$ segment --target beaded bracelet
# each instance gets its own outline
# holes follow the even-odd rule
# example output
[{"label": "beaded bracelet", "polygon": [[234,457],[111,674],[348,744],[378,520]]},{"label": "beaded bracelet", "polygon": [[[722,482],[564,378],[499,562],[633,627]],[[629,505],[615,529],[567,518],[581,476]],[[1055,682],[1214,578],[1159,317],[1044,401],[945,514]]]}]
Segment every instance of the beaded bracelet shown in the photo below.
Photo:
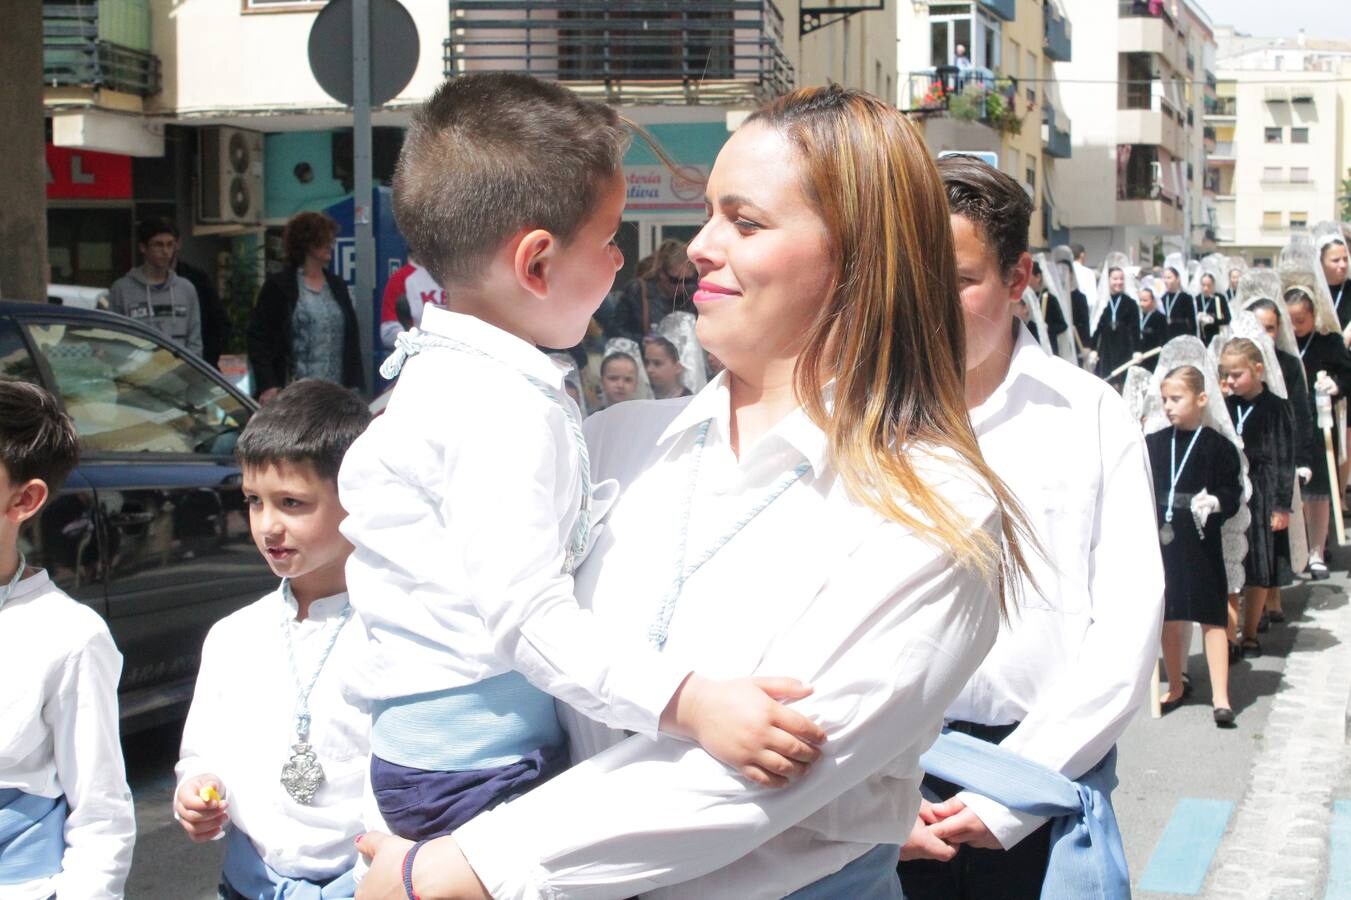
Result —
[{"label": "beaded bracelet", "polygon": [[415,843],[411,846],[405,855],[402,868],[403,882],[407,900],[422,900],[414,890],[412,877],[414,861],[418,851],[428,842],[424,840]]}]

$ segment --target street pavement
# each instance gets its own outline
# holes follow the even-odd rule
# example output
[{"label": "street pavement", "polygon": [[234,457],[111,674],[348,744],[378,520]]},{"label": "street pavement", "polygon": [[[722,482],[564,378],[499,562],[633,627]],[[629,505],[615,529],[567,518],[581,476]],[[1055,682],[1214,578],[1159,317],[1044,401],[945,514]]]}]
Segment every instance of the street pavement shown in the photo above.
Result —
[{"label": "street pavement", "polygon": [[[1239,727],[1230,731],[1216,728],[1211,719],[1207,673],[1196,628],[1189,668],[1195,691],[1189,703],[1157,721],[1142,709],[1119,744],[1119,789],[1113,794],[1136,895],[1144,900],[1196,896],[1226,900],[1351,900],[1351,768],[1346,742],[1346,712],[1351,689],[1351,610],[1345,566],[1351,563],[1351,550],[1334,554],[1331,580],[1298,584],[1283,593],[1288,622],[1262,636],[1264,656],[1239,663],[1231,671],[1230,692]],[[213,900],[223,845],[191,845],[172,816],[170,806],[179,726],[173,725],[129,737],[124,743],[138,819],[138,842],[126,896],[133,899]]]}]

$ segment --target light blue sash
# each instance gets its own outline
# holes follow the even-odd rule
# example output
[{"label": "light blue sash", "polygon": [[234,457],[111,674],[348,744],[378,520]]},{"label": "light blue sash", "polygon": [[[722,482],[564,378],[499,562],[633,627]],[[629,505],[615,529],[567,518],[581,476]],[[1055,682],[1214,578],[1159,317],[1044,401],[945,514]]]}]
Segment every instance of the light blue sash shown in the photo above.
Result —
[{"label": "light blue sash", "polygon": [[1130,880],[1119,829],[1109,797],[1115,785],[1115,748],[1077,782],[995,745],[957,732],[945,731],[919,762],[925,772],[993,800],[1011,809],[1052,819],[1050,858],[1041,896],[1045,900],[1130,900]]},{"label": "light blue sash", "polygon": [[223,877],[233,889],[251,900],[352,900],[356,890],[356,880],[350,870],[322,884],[283,876],[271,869],[260,856],[247,835],[238,828],[232,828],[229,832],[223,870]]},{"label": "light blue sash", "polygon": [[19,884],[51,877],[61,872],[65,846],[64,829],[68,808],[64,797],[53,799],[29,794],[14,788],[0,789],[0,884]]},{"label": "light blue sash", "polygon": [[892,843],[877,846],[838,871],[792,893],[784,900],[895,900],[904,900],[896,869],[899,858],[899,847]]},{"label": "light blue sash", "polygon": [[436,772],[465,771],[493,768],[512,764],[532,752],[564,743],[552,696],[534,687],[520,673],[510,672],[467,686],[376,703],[371,738],[373,755],[400,766]]}]

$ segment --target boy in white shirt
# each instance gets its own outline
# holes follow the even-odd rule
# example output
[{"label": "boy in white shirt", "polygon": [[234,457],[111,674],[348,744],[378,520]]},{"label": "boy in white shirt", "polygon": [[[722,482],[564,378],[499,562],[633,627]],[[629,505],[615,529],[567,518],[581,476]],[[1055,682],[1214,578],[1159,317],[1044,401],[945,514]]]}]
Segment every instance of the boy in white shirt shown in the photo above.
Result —
[{"label": "boy in white shirt", "polygon": [[344,515],[335,481],[344,453],[371,420],[362,399],[341,386],[317,379],[302,379],[287,387],[249,421],[236,446],[254,542],[282,583],[279,589],[214,624],[205,641],[195,693],[183,734],[174,813],[191,839],[200,843],[222,837],[231,824],[220,888],[224,900],[292,895],[297,889],[312,898],[351,898],[353,893],[354,838],[361,833],[362,794],[369,751],[369,716],[347,704],[341,695],[342,673],[363,648],[363,636],[350,620],[344,569],[351,548],[338,529]]},{"label": "boy in white shirt", "polygon": [[[577,345],[623,261],[615,242],[627,193],[621,167],[628,134],[614,110],[528,76],[495,73],[456,76],[415,113],[393,181],[395,216],[412,252],[446,291],[448,308],[425,308],[421,330],[403,336],[381,374],[391,378],[411,358],[385,412],[352,448],[338,480],[349,515],[342,529],[355,548],[347,570],[353,605],[370,641],[368,656],[349,689],[351,700],[373,707],[371,786],[380,813],[367,823],[417,841],[448,833],[478,813],[541,782],[567,764],[552,696],[613,727],[653,736],[659,731],[689,736],[750,779],[778,785],[803,772],[817,756],[822,731],[775,700],[804,697],[808,689],[784,678],[711,682],[651,646],[604,631],[575,601],[571,574],[590,546],[614,485],[592,487],[578,410],[564,391],[564,372],[535,348]],[[636,597],[657,609],[663,597]]]},{"label": "boy in white shirt", "polygon": [[31,384],[0,379],[0,682],[5,686],[0,708],[0,895],[8,900],[111,900],[122,897],[135,839],[134,814],[119,741],[118,685],[123,661],[101,617],[60,590],[44,570],[28,567],[19,545],[19,528],[37,515],[78,462],[79,442],[71,422],[48,392]]}]

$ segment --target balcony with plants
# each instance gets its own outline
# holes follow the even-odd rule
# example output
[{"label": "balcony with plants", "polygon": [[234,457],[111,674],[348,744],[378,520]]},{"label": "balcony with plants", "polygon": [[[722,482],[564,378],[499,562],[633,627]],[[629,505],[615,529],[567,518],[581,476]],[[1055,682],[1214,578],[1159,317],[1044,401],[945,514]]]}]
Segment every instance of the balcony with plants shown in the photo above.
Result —
[{"label": "balcony with plants", "polygon": [[793,90],[795,73],[784,51],[784,17],[771,0],[688,0],[675,6],[662,0],[633,0],[623,4],[594,0],[450,0],[450,36],[444,43],[444,70],[447,78],[473,71],[517,71],[564,83],[578,92],[613,103],[738,105],[762,103]]},{"label": "balcony with plants", "polygon": [[907,100],[905,112],[917,118],[946,117],[963,122],[977,122],[988,126],[1002,135],[1018,135],[1031,108],[1029,104],[1022,114],[1018,113],[1018,79],[1000,75],[983,68],[960,69],[944,66],[925,71],[910,73],[903,97]]}]

